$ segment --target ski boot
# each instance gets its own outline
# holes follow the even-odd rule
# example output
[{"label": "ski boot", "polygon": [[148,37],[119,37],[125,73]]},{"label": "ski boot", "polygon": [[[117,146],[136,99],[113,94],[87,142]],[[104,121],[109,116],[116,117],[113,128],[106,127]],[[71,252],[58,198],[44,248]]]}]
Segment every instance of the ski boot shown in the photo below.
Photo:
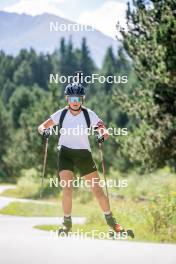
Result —
[{"label": "ski boot", "polygon": [[108,225],[110,226],[111,230],[109,232],[109,236],[114,239],[121,239],[119,238],[126,239],[128,237],[134,238],[134,234],[132,230],[130,229],[126,230],[123,228],[122,228],[120,224],[116,222],[116,219],[111,215],[113,214],[108,214],[110,215],[105,215],[105,218]]},{"label": "ski boot", "polygon": [[71,231],[72,227],[72,223],[71,216],[69,217],[65,217],[64,215],[64,220],[62,224],[62,226],[63,227],[59,228],[58,232],[58,236],[68,236],[68,233]]}]

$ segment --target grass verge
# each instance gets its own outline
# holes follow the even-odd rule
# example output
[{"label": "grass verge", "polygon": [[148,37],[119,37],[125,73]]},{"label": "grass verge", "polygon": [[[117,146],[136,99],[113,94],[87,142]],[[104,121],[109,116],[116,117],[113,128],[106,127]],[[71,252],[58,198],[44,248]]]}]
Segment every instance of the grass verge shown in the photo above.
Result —
[{"label": "grass verge", "polygon": [[[166,168],[166,170],[159,171],[152,174],[144,175],[138,175],[132,174],[126,178],[129,180],[127,188],[110,189],[111,196],[115,194],[111,200],[111,207],[115,217],[117,218],[118,222],[122,224],[124,228],[129,228],[133,229],[136,235],[136,239],[139,241],[164,242],[169,242],[176,243],[176,179],[175,174],[170,172]],[[96,227],[100,230],[107,230],[103,215],[99,208],[98,204],[88,191],[79,189],[74,191],[73,208],[73,216],[82,216],[87,217],[87,224],[80,227],[84,230],[92,231]],[[8,214],[26,216],[62,216],[62,211],[60,199],[58,194],[58,204],[48,205],[49,204],[26,203],[21,203],[15,202],[0,210],[0,214]],[[112,179],[122,179],[117,172],[111,172]],[[53,228],[53,226],[41,226],[37,228],[48,229]],[[19,185],[21,191],[23,186],[22,182]],[[30,191],[32,195],[33,188],[31,185]],[[27,181],[25,186],[26,190],[28,186]],[[122,199],[118,199],[121,195]]]}]

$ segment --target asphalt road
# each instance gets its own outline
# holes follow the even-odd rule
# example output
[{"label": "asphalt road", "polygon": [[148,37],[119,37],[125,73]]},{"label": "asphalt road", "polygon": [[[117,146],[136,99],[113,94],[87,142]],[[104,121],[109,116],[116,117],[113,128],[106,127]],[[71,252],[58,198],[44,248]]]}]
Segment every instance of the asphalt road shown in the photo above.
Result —
[{"label": "asphalt road", "polygon": [[[41,224],[55,224],[61,222],[61,218],[49,217],[21,217],[0,215],[0,263],[5,264],[61,264],[83,264],[98,264],[96,263],[107,264],[176,264],[176,245],[164,244],[140,243],[136,242],[103,240],[99,240],[87,238],[77,237],[59,238],[54,234],[45,231],[41,231],[33,228],[34,225]],[[5,203],[2,197],[0,197],[0,208],[9,203],[7,202],[8,198],[7,198]],[[74,223],[82,223],[86,219],[80,218],[75,218]],[[9,198],[9,202],[11,202],[13,198]],[[3,189],[0,186],[0,191]]]}]

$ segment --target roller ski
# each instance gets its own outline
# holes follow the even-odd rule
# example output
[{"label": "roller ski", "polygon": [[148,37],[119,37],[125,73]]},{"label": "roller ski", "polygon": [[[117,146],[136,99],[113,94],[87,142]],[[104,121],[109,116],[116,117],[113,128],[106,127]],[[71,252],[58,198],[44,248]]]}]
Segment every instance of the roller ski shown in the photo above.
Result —
[{"label": "roller ski", "polygon": [[105,215],[105,218],[107,223],[110,227],[109,233],[109,237],[113,239],[128,239],[126,238],[131,237],[133,240],[135,236],[134,237],[134,232],[130,229],[125,230],[120,224],[116,222],[116,219],[111,215],[113,214],[108,214],[110,215]]},{"label": "roller ski", "polygon": [[71,217],[64,217],[64,220],[62,224],[61,228],[58,229],[58,236],[63,236],[61,237],[65,236],[68,236],[72,229],[72,222]]}]

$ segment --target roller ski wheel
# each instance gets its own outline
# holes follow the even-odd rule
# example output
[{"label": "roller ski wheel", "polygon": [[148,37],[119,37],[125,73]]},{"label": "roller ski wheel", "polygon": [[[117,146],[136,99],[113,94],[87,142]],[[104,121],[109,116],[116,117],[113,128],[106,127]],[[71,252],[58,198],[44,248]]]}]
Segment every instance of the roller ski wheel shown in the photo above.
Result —
[{"label": "roller ski wheel", "polygon": [[63,236],[61,237],[68,236],[71,231],[72,227],[72,223],[71,218],[65,218],[64,216],[64,221],[61,227],[61,228],[58,229],[58,236]]},{"label": "roller ski wheel", "polygon": [[126,230],[122,228],[120,224],[115,224],[114,228],[109,231],[109,237],[113,239],[127,239],[129,237],[131,237],[133,240],[135,236],[134,237],[134,233],[133,230],[129,229]]},{"label": "roller ski wheel", "polygon": [[58,236],[62,236],[63,237],[64,236],[68,236],[71,231],[72,230],[69,230],[63,227],[59,228],[58,232]]}]

